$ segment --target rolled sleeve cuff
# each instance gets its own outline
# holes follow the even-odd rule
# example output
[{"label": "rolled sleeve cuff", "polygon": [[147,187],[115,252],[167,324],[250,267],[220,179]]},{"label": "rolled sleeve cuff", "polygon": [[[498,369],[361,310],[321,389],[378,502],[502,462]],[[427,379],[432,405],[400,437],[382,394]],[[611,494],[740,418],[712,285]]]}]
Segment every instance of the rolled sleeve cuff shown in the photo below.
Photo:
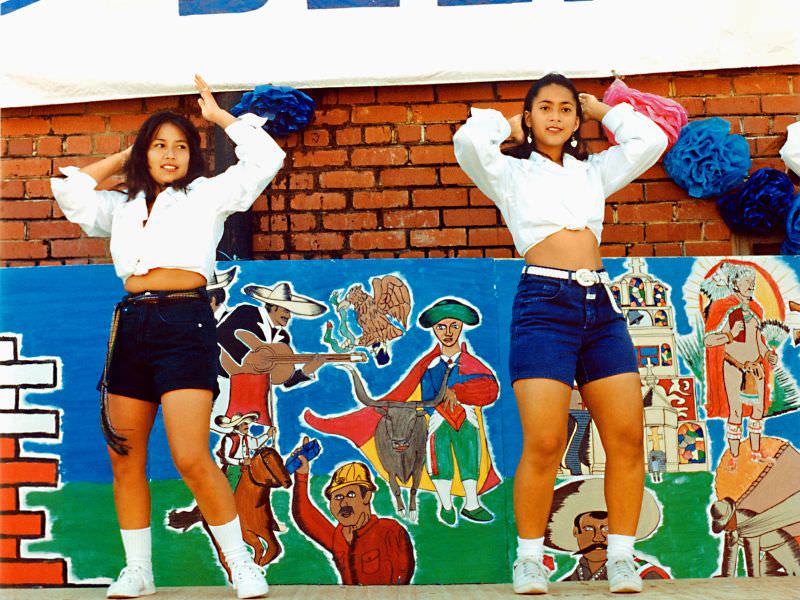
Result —
[{"label": "rolled sleeve cuff", "polygon": [[65,185],[67,184],[79,188],[84,188],[92,190],[96,188],[97,184],[96,180],[88,174],[81,171],[77,166],[67,166],[59,168],[60,173],[66,177],[66,179],[56,178],[50,179],[57,185]]},{"label": "rolled sleeve cuff", "polygon": [[614,133],[634,111],[633,107],[629,104],[625,103],[620,103],[607,112],[602,120],[602,124]]},{"label": "rolled sleeve cuff", "polygon": [[779,153],[786,166],[800,177],[800,121],[791,124],[787,128],[787,140],[780,150]]},{"label": "rolled sleeve cuff", "polygon": [[480,130],[495,143],[500,143],[508,138],[511,132],[511,128],[507,120],[500,111],[493,109],[484,109],[473,107],[471,110],[471,124]]},{"label": "rolled sleeve cuff", "polygon": [[252,135],[252,130],[260,130],[267,121],[267,117],[260,117],[251,113],[245,113],[239,117],[225,128],[226,133],[237,145],[246,140],[248,135]]}]

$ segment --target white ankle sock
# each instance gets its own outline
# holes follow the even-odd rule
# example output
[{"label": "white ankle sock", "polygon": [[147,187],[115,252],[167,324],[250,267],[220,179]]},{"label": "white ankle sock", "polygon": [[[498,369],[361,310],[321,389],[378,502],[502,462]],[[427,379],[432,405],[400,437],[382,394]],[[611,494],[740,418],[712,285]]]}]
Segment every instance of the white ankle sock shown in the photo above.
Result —
[{"label": "white ankle sock", "polygon": [[237,516],[231,521],[221,525],[208,525],[221,550],[228,564],[243,560],[252,560],[243,540],[239,517]]},{"label": "white ankle sock", "polygon": [[126,560],[127,566],[137,566],[152,574],[152,554],[151,527],[139,529],[120,529]]},{"label": "white ankle sock", "polygon": [[517,556],[519,558],[533,558],[539,561],[543,560],[543,548],[544,536],[537,538],[522,538],[518,537]]},{"label": "white ankle sock", "polygon": [[635,540],[635,536],[631,536],[615,534],[609,534],[607,537],[607,545],[608,543],[607,553],[608,561],[621,558],[633,558],[633,548]]}]

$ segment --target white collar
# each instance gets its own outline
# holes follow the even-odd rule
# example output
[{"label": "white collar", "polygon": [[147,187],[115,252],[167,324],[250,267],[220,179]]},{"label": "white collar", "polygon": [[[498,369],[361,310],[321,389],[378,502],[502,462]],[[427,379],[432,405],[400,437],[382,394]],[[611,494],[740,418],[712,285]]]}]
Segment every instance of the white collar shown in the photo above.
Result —
[{"label": "white collar", "polygon": [[277,332],[284,330],[284,327],[280,325],[275,324],[272,320],[271,317],[268,312],[264,308],[264,312],[266,319],[266,324]]},{"label": "white collar", "polygon": [[214,316],[215,320],[219,321],[225,313],[229,310],[227,306],[224,302],[218,306],[214,312]]},{"label": "white collar", "polygon": [[438,355],[436,360],[432,361],[432,362],[429,368],[436,366],[440,362],[447,363],[448,361],[452,364],[457,364],[461,354],[461,350],[459,352],[449,357],[443,354]]},{"label": "white collar", "polygon": [[571,170],[578,168],[585,170],[587,167],[586,163],[565,152],[562,157],[562,166],[536,151],[532,151],[528,161],[534,163],[538,166],[549,166],[550,168]]}]

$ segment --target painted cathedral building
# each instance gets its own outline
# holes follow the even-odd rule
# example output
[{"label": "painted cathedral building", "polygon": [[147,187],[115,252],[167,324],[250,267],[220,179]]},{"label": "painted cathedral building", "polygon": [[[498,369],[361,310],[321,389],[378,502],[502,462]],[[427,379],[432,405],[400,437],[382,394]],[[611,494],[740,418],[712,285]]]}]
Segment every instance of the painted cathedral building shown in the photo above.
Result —
[{"label": "painted cathedral building", "polygon": [[[631,257],[626,264],[630,271],[612,281],[609,288],[625,318],[637,353],[644,403],[644,432],[645,468],[654,483],[660,482],[663,473],[709,470],[708,432],[704,421],[699,419],[698,406],[698,386],[694,376],[681,373],[677,354],[675,312],[670,302],[670,287],[647,273],[645,260]],[[560,476],[603,473],[605,469],[605,455],[597,430],[576,389],[572,394],[567,450],[562,461]]]}]

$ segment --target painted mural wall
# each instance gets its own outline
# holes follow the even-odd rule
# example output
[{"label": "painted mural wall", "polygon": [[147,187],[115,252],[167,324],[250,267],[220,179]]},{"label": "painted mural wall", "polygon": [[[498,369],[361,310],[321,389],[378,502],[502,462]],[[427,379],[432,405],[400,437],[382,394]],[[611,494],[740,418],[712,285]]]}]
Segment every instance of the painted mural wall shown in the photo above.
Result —
[{"label": "painted mural wall", "polygon": [[[219,389],[210,424],[211,451],[234,488],[246,541],[275,584],[419,584],[509,581],[516,539],[512,506],[513,473],[521,450],[521,431],[507,370],[510,311],[522,261],[481,259],[221,262],[210,288],[220,344]],[[800,574],[800,260],[794,257],[607,259],[613,294],[637,346],[644,404],[646,494],[636,543],[640,573],[649,579]],[[101,373],[112,306],[123,293],[110,265],[3,269],[0,275],[0,585],[107,584],[122,566],[123,554],[113,507],[110,467],[99,425],[97,383]],[[606,513],[601,489],[606,455],[577,388],[570,407],[569,429],[545,543],[555,579],[604,579]],[[200,514],[174,468],[160,421],[151,438],[149,471],[153,501],[154,566],[157,585],[224,585],[227,576]],[[447,363],[448,348],[460,351],[452,365]]]}]

